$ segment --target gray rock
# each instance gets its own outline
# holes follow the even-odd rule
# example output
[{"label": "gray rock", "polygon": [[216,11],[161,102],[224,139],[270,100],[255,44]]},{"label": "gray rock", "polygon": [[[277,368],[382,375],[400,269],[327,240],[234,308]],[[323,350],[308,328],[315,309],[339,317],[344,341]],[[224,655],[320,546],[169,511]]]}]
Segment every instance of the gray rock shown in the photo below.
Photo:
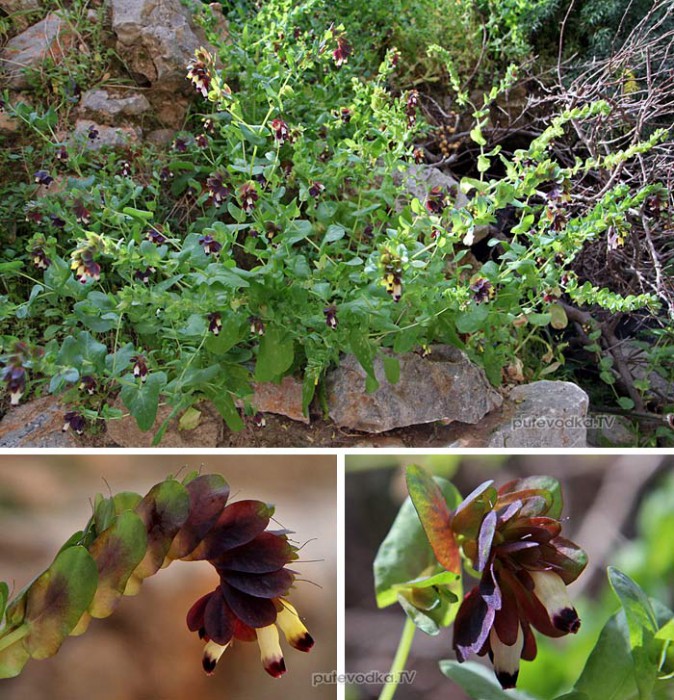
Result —
[{"label": "gray rock", "polygon": [[[400,363],[400,378],[397,384],[389,384],[386,379],[381,356],[375,360],[375,374],[381,386],[374,392],[369,394],[365,391],[366,374],[354,355],[347,355],[336,370],[332,371],[327,380],[329,416],[338,426],[371,433],[379,433],[396,428],[438,421],[459,421],[472,424],[477,423],[486,414],[501,405],[503,399],[490,385],[482,369],[472,364],[464,353],[450,346],[433,346],[431,354],[424,359],[413,352],[398,356]],[[394,355],[388,351],[383,351],[383,355]]]},{"label": "gray rock", "polygon": [[[199,447],[216,447],[220,441],[223,434],[224,426],[223,421],[217,411],[210,403],[203,402],[194,407],[201,412],[198,425],[194,429],[184,430],[179,429],[179,417],[173,419],[170,423],[160,442],[159,447]],[[154,435],[172,412],[172,407],[165,405],[159,407],[155,423],[149,431],[144,432],[139,429],[134,418],[128,415],[118,420],[110,420],[107,424],[107,437],[118,446],[131,448],[140,447],[151,447]],[[114,407],[128,412],[119,399],[115,402]]]},{"label": "gray rock", "polygon": [[156,129],[146,134],[145,141],[148,143],[158,147],[167,147],[172,143],[177,133],[175,129],[166,128],[164,129]]},{"label": "gray rock", "polygon": [[622,416],[607,414],[590,414],[588,421],[588,434],[587,438],[589,446],[598,447],[634,447],[637,441],[635,431],[635,427],[629,420]]},{"label": "gray rock", "polygon": [[653,369],[646,350],[637,342],[628,340],[621,344],[621,349],[625,360],[632,376],[635,380],[648,381],[650,388],[646,392],[646,396],[667,403],[674,403],[674,384]]},{"label": "gray rock", "polygon": [[68,410],[56,397],[48,396],[27,402],[11,408],[0,421],[0,448],[66,448],[78,447],[78,443],[71,431],[63,433],[64,415]]},{"label": "gray rock", "polygon": [[180,0],[110,0],[112,12],[112,28],[117,38],[117,50],[132,74],[142,83],[147,83],[165,90],[193,91],[189,82],[185,79],[187,66],[192,58],[195,50],[201,46],[213,50],[207,42],[202,31],[194,25],[189,10],[181,5]]},{"label": "gray rock", "polygon": [[80,111],[83,117],[92,119],[102,124],[116,124],[121,120],[140,116],[151,109],[150,103],[143,94],[131,91],[120,95],[113,95],[103,89],[94,89],[86,92],[82,97],[80,105]]},{"label": "gray rock", "polygon": [[[464,208],[470,200],[459,188],[459,182],[453,177],[434,166],[410,164],[403,172],[395,175],[394,180],[405,189],[406,193],[418,199],[423,203],[427,200],[428,193],[437,185],[447,191],[456,191],[456,208]],[[473,241],[466,241],[466,245],[471,245],[482,240],[490,234],[492,228],[487,225],[475,226]]]},{"label": "gray rock", "polygon": [[504,413],[504,420],[491,435],[488,447],[585,447],[587,443],[587,423],[586,419],[589,403],[588,395],[578,386],[569,382],[543,380],[515,387],[510,393],[509,400],[512,410]]},{"label": "gray rock", "polygon": [[[76,121],[75,128],[73,135],[74,140],[85,145],[89,150],[98,150],[105,147],[114,148],[123,147],[131,143],[135,143],[140,141],[142,137],[142,130],[137,127],[113,127],[96,123],[90,120],[80,119]],[[98,132],[98,137],[93,140],[89,138],[89,132],[92,125]]]},{"label": "gray rock", "polygon": [[75,40],[75,36],[69,28],[68,23],[55,13],[50,13],[42,20],[8,41],[5,47],[0,53],[0,67],[6,74],[8,87],[18,89],[24,89],[30,86],[25,74],[25,69],[37,69],[47,57],[58,63],[72,46]]}]

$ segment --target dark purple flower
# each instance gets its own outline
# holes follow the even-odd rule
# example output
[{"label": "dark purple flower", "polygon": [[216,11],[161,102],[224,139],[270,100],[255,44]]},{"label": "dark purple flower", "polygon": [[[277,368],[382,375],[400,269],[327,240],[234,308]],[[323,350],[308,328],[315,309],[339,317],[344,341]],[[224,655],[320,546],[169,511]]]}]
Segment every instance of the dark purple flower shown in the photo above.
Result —
[{"label": "dark purple flower", "polygon": [[252,315],[249,319],[250,326],[250,330],[251,334],[260,336],[264,335],[265,331],[265,326],[263,322],[260,318]]},{"label": "dark purple flower", "polygon": [[208,118],[203,121],[203,128],[205,133],[210,134],[215,134],[215,123],[212,118]]},{"label": "dark purple flower", "polygon": [[239,202],[242,209],[247,213],[251,213],[254,209],[259,196],[255,184],[252,182],[246,182],[239,188]]},{"label": "dark purple flower", "polygon": [[416,124],[416,114],[419,103],[419,95],[417,90],[411,90],[408,95],[405,106],[405,112],[407,116],[408,123],[408,127],[411,128]]},{"label": "dark purple flower", "polygon": [[270,127],[274,135],[274,138],[282,145],[289,137],[289,129],[287,123],[281,119],[277,118],[270,121]]},{"label": "dark purple flower", "polygon": [[79,390],[84,391],[88,394],[91,395],[95,394],[97,386],[96,379],[90,375],[86,375],[80,378]]},{"label": "dark purple flower", "polygon": [[82,435],[86,427],[86,422],[83,416],[79,412],[71,411],[64,414],[64,423],[62,429],[63,433],[71,429],[78,435]]},{"label": "dark purple flower", "polygon": [[335,49],[332,53],[333,59],[337,67],[340,67],[346,63],[352,52],[352,50],[344,35],[337,37],[337,45]]},{"label": "dark purple flower", "polygon": [[88,127],[87,135],[89,140],[94,141],[98,139],[99,137],[99,133],[100,133],[96,125],[93,124]]},{"label": "dark purple flower", "polygon": [[32,255],[33,263],[37,269],[45,270],[51,265],[51,261],[44,250],[41,246],[35,246],[32,251]]},{"label": "dark purple flower", "polygon": [[67,151],[66,147],[62,145],[57,149],[55,156],[58,161],[64,163],[68,161],[69,157],[68,151]]},{"label": "dark purple flower", "polygon": [[34,173],[34,181],[35,183],[48,188],[53,181],[53,177],[45,170],[39,170]]},{"label": "dark purple flower", "polygon": [[171,180],[174,176],[173,172],[169,168],[168,166],[165,166],[160,169],[159,176],[161,183],[166,183]]},{"label": "dark purple flower", "polygon": [[258,428],[262,428],[266,426],[266,419],[263,413],[258,411],[254,414],[252,418],[254,425]]},{"label": "dark purple flower", "polygon": [[218,312],[211,312],[207,316],[209,323],[209,331],[218,336],[222,328],[222,323],[221,314]]},{"label": "dark purple flower", "polygon": [[199,238],[199,243],[203,248],[204,252],[208,255],[212,254],[217,255],[223,246],[210,235],[206,235]]},{"label": "dark purple flower", "polygon": [[10,405],[14,406],[18,404],[25,391],[26,377],[25,369],[22,366],[20,357],[14,357],[12,363],[5,367],[3,371],[3,380],[6,386],[6,390],[10,393]]},{"label": "dark purple flower", "polygon": [[427,197],[425,204],[426,209],[432,214],[442,214],[447,204],[447,195],[444,189],[439,185],[432,188]]},{"label": "dark purple flower", "polygon": [[224,182],[224,174],[217,172],[210,175],[206,181],[206,185],[213,200],[215,206],[220,206],[231,194],[230,190]]},{"label": "dark purple flower", "polygon": [[174,141],[172,145],[173,149],[178,152],[182,153],[186,152],[188,147],[186,139],[182,137],[177,137]]},{"label": "dark purple flower", "polygon": [[313,182],[309,188],[308,192],[310,196],[316,198],[325,190],[325,186],[319,182]]},{"label": "dark purple flower", "polygon": [[492,284],[489,280],[479,277],[470,285],[470,289],[473,293],[473,298],[477,304],[490,300],[494,295],[494,289]]},{"label": "dark purple flower", "polygon": [[151,229],[146,232],[146,238],[151,242],[156,245],[160,245],[164,244],[167,240],[163,233],[155,229]]},{"label": "dark purple flower", "polygon": [[71,269],[75,270],[76,277],[80,283],[85,284],[90,280],[97,281],[100,277],[101,269],[99,264],[95,261],[94,257],[95,251],[87,246],[83,248],[79,248],[72,253]]},{"label": "dark purple flower", "polygon": [[147,364],[146,359],[143,355],[137,355],[131,358],[131,360],[134,363],[133,368],[133,374],[135,378],[140,378],[142,382],[146,381],[149,371]]},{"label": "dark purple flower", "polygon": [[156,271],[155,267],[150,266],[144,270],[136,270],[134,273],[134,280],[144,284],[147,284],[151,278],[151,277]]},{"label": "dark purple flower", "polygon": [[132,173],[132,168],[131,163],[127,160],[122,160],[119,164],[119,174],[123,177],[129,177]]},{"label": "dark purple flower", "polygon": [[333,330],[337,328],[338,324],[337,313],[337,309],[335,305],[331,305],[323,309],[323,312],[325,316],[326,325]]},{"label": "dark purple flower", "polygon": [[340,110],[340,117],[344,124],[351,122],[350,121],[352,116],[352,112],[349,108],[343,107]]},{"label": "dark purple flower", "polygon": [[195,143],[197,147],[203,149],[207,147],[209,142],[208,137],[205,133],[201,133],[203,134],[198,134],[195,138]]},{"label": "dark purple flower", "polygon": [[90,212],[84,205],[80,199],[74,201],[73,208],[73,212],[75,216],[77,222],[87,226],[91,220],[91,216]]},{"label": "dark purple flower", "polygon": [[49,214],[48,216],[50,224],[56,228],[63,229],[66,223],[64,219],[54,214]]}]

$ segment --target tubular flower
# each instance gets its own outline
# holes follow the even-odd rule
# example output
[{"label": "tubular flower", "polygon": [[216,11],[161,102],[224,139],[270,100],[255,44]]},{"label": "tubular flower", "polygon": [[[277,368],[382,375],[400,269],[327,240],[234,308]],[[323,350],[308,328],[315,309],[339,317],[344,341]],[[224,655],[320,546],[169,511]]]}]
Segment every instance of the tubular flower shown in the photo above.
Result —
[{"label": "tubular flower", "polygon": [[289,137],[289,128],[286,122],[278,118],[276,118],[270,121],[270,127],[275,138],[281,146]]},{"label": "tubular flower", "polygon": [[195,51],[195,59],[187,68],[187,77],[194,85],[196,89],[204,98],[208,97],[211,84],[210,72],[214,65],[215,59],[205,48],[201,47]]},{"label": "tubular flower", "polygon": [[4,368],[3,373],[3,381],[5,382],[7,391],[10,393],[10,405],[14,406],[18,404],[25,391],[26,379],[25,369],[20,365],[20,360],[16,358],[15,363],[11,364]]},{"label": "tubular flower", "polygon": [[202,664],[207,674],[212,674],[221,656],[234,641],[258,641],[263,666],[270,675],[277,678],[287,672],[279,640],[279,628],[292,648],[307,652],[312,648],[314,642],[295,609],[286,599],[297,575],[285,566],[297,558],[297,549],[289,542],[286,532],[266,531],[274,509],[260,501],[246,500],[225,506],[216,523],[196,549],[184,559],[209,561],[219,574],[219,585],[211,592],[197,600],[187,614],[187,625],[190,631],[197,632],[205,642]]},{"label": "tubular flower", "polygon": [[582,549],[560,535],[561,497],[555,495],[556,482],[539,476],[507,483],[497,491],[489,482],[476,489],[451,516],[451,529],[476,571],[481,574],[481,581],[464,598],[455,620],[453,645],[458,659],[462,663],[470,654],[489,655],[502,688],[512,688],[516,684],[520,659],[533,660],[538,650],[532,628],[547,636],[558,637],[579,631],[580,620],[567,595],[566,586],[575,580],[585,568],[588,559]]},{"label": "tubular flower", "polygon": [[209,331],[218,336],[222,328],[222,320],[220,312],[213,312],[206,315],[209,322]]},{"label": "tubular flower", "polygon": [[254,209],[259,196],[255,184],[252,182],[246,182],[239,188],[239,203],[242,209],[247,213],[251,213]]},{"label": "tubular flower", "polygon": [[76,277],[80,283],[84,284],[91,280],[96,281],[100,279],[101,269],[99,264],[95,261],[94,257],[95,251],[87,246],[78,249],[71,254],[71,269],[75,270]]}]

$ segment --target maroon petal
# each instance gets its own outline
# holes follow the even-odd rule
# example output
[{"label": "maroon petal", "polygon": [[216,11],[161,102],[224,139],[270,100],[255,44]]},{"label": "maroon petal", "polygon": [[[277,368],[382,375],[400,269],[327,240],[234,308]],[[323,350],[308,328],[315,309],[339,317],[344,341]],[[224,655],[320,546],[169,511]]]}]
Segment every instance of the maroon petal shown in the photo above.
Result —
[{"label": "maroon petal", "polygon": [[467,538],[475,538],[478,532],[483,518],[486,512],[493,509],[497,499],[497,491],[492,485],[494,481],[487,481],[478,487],[470,494],[464,500],[454,512],[451,526],[455,533],[463,535]]},{"label": "maroon petal", "polygon": [[202,542],[184,559],[188,560],[215,559],[222,555],[225,551],[249,542],[265,530],[274,511],[272,507],[260,501],[252,500],[245,500],[231,504],[224,508],[216,523],[210,530]]},{"label": "maroon petal", "polygon": [[518,607],[517,600],[513,592],[505,585],[501,585],[502,602],[501,609],[496,612],[494,620],[494,627],[499,638],[502,643],[508,646],[514,645],[517,640],[520,623],[520,617]]},{"label": "maroon petal", "polygon": [[547,636],[556,637],[564,636],[565,632],[561,631],[554,626],[551,621],[547,610],[536,597],[533,593],[533,581],[527,571],[519,571],[516,577],[509,572],[505,571],[503,573],[504,578],[515,594],[517,598],[519,606],[526,618],[533,627],[541,633]]},{"label": "maroon petal", "polygon": [[172,542],[168,555],[170,559],[180,559],[191,553],[216,523],[226,503],[229,493],[229,487],[224,479],[220,475],[214,474],[198,476],[186,485],[190,501],[189,516]]},{"label": "maroon petal", "polygon": [[257,641],[257,636],[254,628],[247,625],[237,618],[235,621],[234,638],[241,641],[252,642]]},{"label": "maroon petal", "polygon": [[535,637],[529,624],[524,620],[521,621],[524,637],[524,644],[521,656],[522,660],[530,661],[534,660],[537,654],[537,646]]},{"label": "maroon petal", "polygon": [[460,662],[464,662],[470,654],[481,652],[488,638],[494,619],[495,610],[487,605],[479,594],[478,588],[474,587],[465,597],[459,609],[454,625],[453,647]]},{"label": "maroon petal", "polygon": [[220,573],[229,569],[249,573],[267,573],[281,569],[289,562],[297,558],[294,548],[288,542],[286,537],[264,532],[249,543],[225,552],[222,556],[212,562]]},{"label": "maroon petal", "polygon": [[490,511],[485,517],[480,528],[478,539],[477,561],[475,567],[478,572],[483,571],[490,557],[497,521],[497,515],[495,511]]},{"label": "maroon petal", "polygon": [[553,565],[556,571],[567,585],[575,581],[585,568],[587,564],[587,554],[579,547],[574,543],[562,537],[556,537],[554,540],[550,541],[549,546],[545,548],[543,555],[546,561]]},{"label": "maroon petal", "polygon": [[478,587],[480,595],[486,604],[495,610],[501,609],[502,605],[502,600],[501,589],[496,579],[496,576],[493,563],[483,574]]},{"label": "maroon petal", "polygon": [[271,599],[255,597],[242,592],[224,583],[222,586],[224,597],[235,616],[250,627],[257,628],[265,627],[274,623],[276,619],[277,615],[275,604]]},{"label": "maroon petal", "polygon": [[204,628],[204,615],[206,606],[210,599],[215,593],[211,592],[198,599],[189,610],[187,614],[187,626],[190,631],[194,632]]},{"label": "maroon petal", "polygon": [[226,602],[222,593],[222,587],[218,587],[212,594],[206,605],[204,613],[204,627],[207,637],[212,641],[218,644],[223,645],[228,644],[233,636],[235,619],[233,614]]},{"label": "maroon petal", "polygon": [[265,574],[252,574],[235,571],[229,571],[221,573],[221,579],[225,581],[231,586],[242,592],[246,593],[253,596],[265,598],[275,598],[285,596],[288,592],[294,581],[294,574],[285,568],[281,570]]},{"label": "maroon petal", "polygon": [[532,517],[530,518],[520,518],[514,523],[506,529],[504,535],[507,540],[513,541],[529,539],[542,543],[548,542],[552,539],[558,536],[561,531],[562,527],[561,523],[557,520],[544,517]]}]

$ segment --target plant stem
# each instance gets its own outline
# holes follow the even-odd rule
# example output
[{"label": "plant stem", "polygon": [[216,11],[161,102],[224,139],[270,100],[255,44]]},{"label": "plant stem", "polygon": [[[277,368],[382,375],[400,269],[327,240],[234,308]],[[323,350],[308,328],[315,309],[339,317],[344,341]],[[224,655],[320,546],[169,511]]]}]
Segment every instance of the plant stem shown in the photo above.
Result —
[{"label": "plant stem", "polygon": [[29,628],[27,624],[22,624],[21,626],[11,632],[0,638],[0,651],[1,651],[7,648],[17,641],[25,637],[29,633]]},{"label": "plant stem", "polygon": [[415,623],[406,615],[406,619],[396,653],[389,674],[391,677],[382,690],[378,700],[392,700],[398,685],[400,672],[404,671],[411,647],[416,628]]}]

